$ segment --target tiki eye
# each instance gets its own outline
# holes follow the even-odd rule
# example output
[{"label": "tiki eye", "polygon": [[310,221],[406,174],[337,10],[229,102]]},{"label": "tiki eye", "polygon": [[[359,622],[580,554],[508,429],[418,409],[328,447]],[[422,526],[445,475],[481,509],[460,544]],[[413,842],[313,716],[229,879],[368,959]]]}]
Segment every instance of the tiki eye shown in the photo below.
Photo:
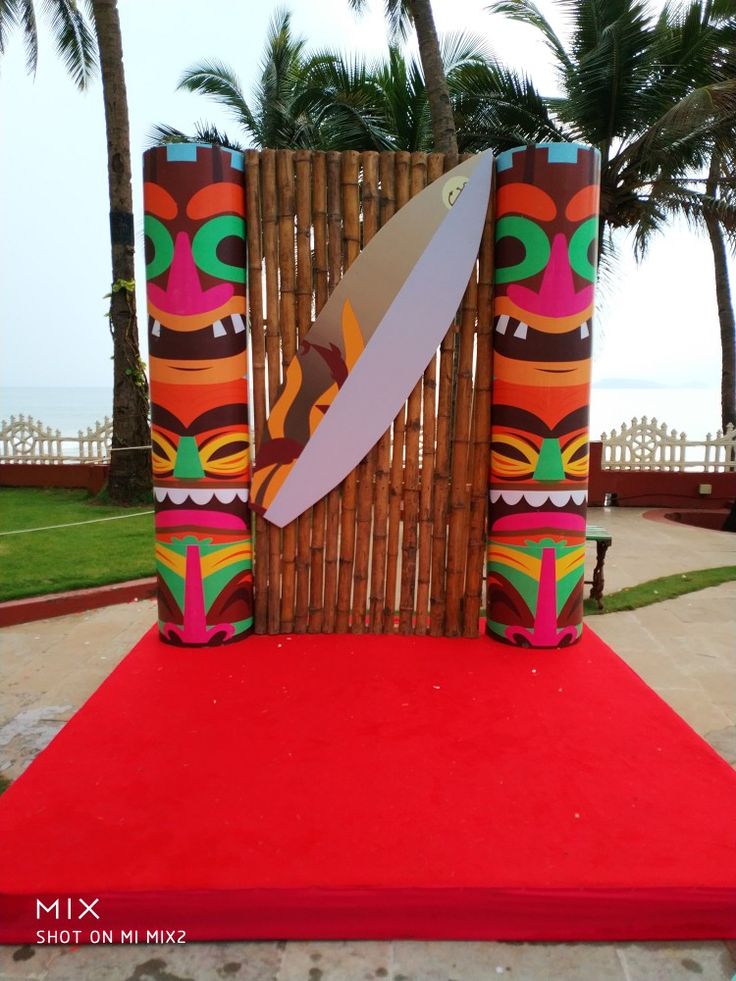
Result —
[{"label": "tiki eye", "polygon": [[595,256],[595,250],[591,262],[591,245],[595,246],[597,241],[598,219],[595,215],[583,222],[572,235],[569,244],[569,259],[571,267],[576,273],[590,282],[594,282],[596,277]]},{"label": "tiki eye", "polygon": [[159,276],[169,268],[173,259],[174,249],[172,238],[168,230],[160,220],[149,214],[144,217],[144,231],[153,249],[153,254],[146,266],[147,279],[151,280]]},{"label": "tiki eye", "polygon": [[569,478],[585,478],[588,474],[588,446],[587,433],[584,432],[574,437],[565,447],[562,452],[562,458],[566,476]]},{"label": "tiki eye", "polygon": [[496,243],[504,238],[515,239],[522,246],[524,254],[522,259],[509,266],[497,268],[495,274],[496,282],[502,284],[531,277],[541,272],[548,263],[551,249],[547,235],[536,223],[527,218],[519,216],[504,216],[497,221],[496,230]]},{"label": "tiki eye", "polygon": [[242,218],[230,215],[221,215],[207,221],[196,233],[192,242],[192,253],[196,264],[200,270],[212,276],[233,282],[244,283],[246,279],[246,273],[243,267],[223,261],[222,255],[232,254],[233,239],[240,240],[238,246],[242,251],[242,244],[245,240],[245,223]]},{"label": "tiki eye", "polygon": [[229,432],[208,440],[200,449],[200,456],[207,476],[238,477],[247,474],[249,465],[249,444],[247,432]]},{"label": "tiki eye", "polygon": [[491,472],[495,477],[509,479],[522,479],[531,477],[534,472],[539,454],[539,450],[526,440],[512,433],[499,432],[494,434],[491,449]]},{"label": "tiki eye", "polygon": [[176,461],[176,449],[172,442],[167,439],[160,431],[153,429],[151,434],[152,448],[152,463],[154,475],[159,477],[172,474]]}]

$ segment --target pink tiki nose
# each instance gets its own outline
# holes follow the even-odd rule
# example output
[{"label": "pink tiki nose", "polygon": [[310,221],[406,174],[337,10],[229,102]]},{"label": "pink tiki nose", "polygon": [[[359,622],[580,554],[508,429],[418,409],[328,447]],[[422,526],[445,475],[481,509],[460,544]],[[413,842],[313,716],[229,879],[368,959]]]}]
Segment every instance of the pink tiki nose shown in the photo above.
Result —
[{"label": "pink tiki nose", "polygon": [[576,292],[568,255],[568,243],[563,233],[558,233],[554,238],[548,263],[538,293],[522,285],[514,284],[508,286],[508,297],[524,311],[550,317],[564,317],[578,313],[586,309],[593,302],[593,285],[585,287],[580,291]]},{"label": "pink tiki nose", "polygon": [[162,311],[175,315],[184,316],[200,314],[216,309],[228,301],[234,293],[234,287],[229,283],[222,283],[202,291],[199,273],[193,257],[189,235],[184,232],[179,232],[176,237],[173,257],[165,290],[153,283],[148,284],[149,300]]}]

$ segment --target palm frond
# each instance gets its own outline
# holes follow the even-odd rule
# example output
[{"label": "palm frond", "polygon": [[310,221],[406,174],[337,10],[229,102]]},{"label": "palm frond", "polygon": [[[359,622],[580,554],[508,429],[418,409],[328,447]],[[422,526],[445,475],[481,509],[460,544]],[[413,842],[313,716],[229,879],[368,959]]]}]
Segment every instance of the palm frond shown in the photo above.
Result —
[{"label": "palm frond", "polygon": [[[97,72],[98,64],[97,41],[92,29],[75,0],[44,0],[43,9],[49,20],[57,51],[73,81],[79,89],[84,89]],[[25,0],[22,5],[27,8],[34,5]]]},{"label": "palm frond", "polygon": [[184,72],[176,87],[191,92],[206,95],[228,110],[235,119],[251,134],[257,135],[258,125],[244,97],[238,77],[228,65],[215,60],[208,60],[191,67]]},{"label": "palm frond", "polygon": [[550,23],[533,0],[495,0],[485,8],[492,14],[501,14],[519,23],[525,24],[534,28],[541,33],[559,66],[566,72],[574,72],[575,66],[564,45]]}]

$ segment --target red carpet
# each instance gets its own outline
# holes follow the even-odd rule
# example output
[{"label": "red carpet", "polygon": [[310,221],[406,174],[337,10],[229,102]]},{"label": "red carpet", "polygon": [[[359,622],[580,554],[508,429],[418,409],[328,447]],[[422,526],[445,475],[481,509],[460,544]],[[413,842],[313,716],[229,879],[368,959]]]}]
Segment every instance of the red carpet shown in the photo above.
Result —
[{"label": "red carpet", "polygon": [[[383,937],[568,940],[736,937],[736,774],[588,629],[579,645],[560,652],[524,652],[492,642],[361,636],[258,637],[216,650],[183,650],[161,645],[151,630],[0,802],[0,942],[35,941],[37,930],[77,929],[76,942],[95,941],[89,931],[119,931],[186,930],[188,939]],[[86,913],[76,897],[92,902],[100,920]],[[37,897],[53,911],[37,916]]]}]

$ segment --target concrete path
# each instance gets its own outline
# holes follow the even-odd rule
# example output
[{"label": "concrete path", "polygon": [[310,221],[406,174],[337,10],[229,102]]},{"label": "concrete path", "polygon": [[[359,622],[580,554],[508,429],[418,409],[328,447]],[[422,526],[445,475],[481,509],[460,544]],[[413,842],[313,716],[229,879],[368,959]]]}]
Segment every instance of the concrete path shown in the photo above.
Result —
[{"label": "concrete path", "polygon": [[[0,978],[46,981],[319,981],[484,981],[501,976],[516,981],[725,981],[736,979],[736,943],[551,944],[410,942],[230,943],[102,948],[0,947]],[[0,773],[15,779],[155,620],[154,603],[148,601],[5,629],[0,635]],[[590,625],[703,737],[726,759],[736,766],[736,583],[731,583],[635,611],[591,618]],[[613,532],[613,544],[606,560],[606,588],[612,590],[666,574],[736,563],[736,537],[719,532],[645,520],[640,509],[592,509],[589,519]]]}]

